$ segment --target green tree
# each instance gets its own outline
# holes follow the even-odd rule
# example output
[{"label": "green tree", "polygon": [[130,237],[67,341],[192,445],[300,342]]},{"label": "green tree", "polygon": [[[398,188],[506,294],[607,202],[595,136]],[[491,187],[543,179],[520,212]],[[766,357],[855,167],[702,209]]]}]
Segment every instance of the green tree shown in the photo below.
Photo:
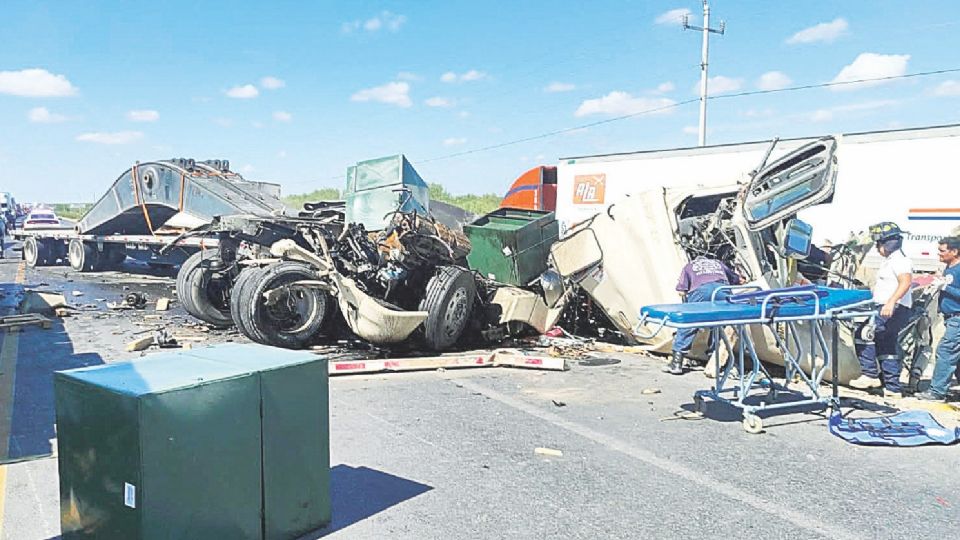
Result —
[{"label": "green tree", "polygon": [[336,188],[322,188],[309,193],[290,195],[283,197],[283,202],[289,206],[298,210],[302,209],[304,203],[311,202],[335,200],[340,200],[341,196],[340,191]]}]

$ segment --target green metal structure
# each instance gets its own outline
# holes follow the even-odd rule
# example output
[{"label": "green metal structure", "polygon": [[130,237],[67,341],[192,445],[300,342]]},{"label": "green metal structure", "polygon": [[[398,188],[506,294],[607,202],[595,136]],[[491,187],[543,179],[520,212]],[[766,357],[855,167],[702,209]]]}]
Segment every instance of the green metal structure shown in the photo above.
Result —
[{"label": "green metal structure", "polygon": [[389,213],[399,210],[405,212],[416,211],[425,215],[429,213],[429,188],[405,157],[401,154],[392,156],[362,161],[348,168],[345,191],[346,215],[346,223],[360,223],[369,231],[384,230],[389,222]]},{"label": "green metal structure", "polygon": [[330,520],[327,361],[311,354],[251,345],[226,345],[184,352],[156,354],[136,361],[58,372],[54,377],[61,501],[61,526],[64,539],[114,539],[193,538],[269,539],[292,538],[323,526]]},{"label": "green metal structure", "polygon": [[507,208],[500,208],[481,217],[464,227],[464,232],[471,242],[471,250],[467,257],[470,268],[476,270],[488,278],[502,283],[519,286],[527,285],[545,271],[550,247],[559,237],[559,227],[553,212]]}]

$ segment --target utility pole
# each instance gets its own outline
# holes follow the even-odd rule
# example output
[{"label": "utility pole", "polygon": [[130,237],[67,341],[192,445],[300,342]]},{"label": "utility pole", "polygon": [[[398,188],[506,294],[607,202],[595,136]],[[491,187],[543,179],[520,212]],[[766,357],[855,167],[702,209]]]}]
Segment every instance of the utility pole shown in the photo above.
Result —
[{"label": "utility pole", "polygon": [[700,108],[699,129],[698,146],[704,146],[706,141],[706,111],[707,97],[708,63],[709,34],[712,33],[723,35],[725,31],[725,22],[721,20],[719,28],[715,29],[709,27],[710,8],[709,9],[708,0],[703,0],[703,26],[699,27],[688,24],[689,20],[689,16],[684,14],[683,21],[683,29],[698,30],[702,32],[702,47],[701,70],[700,97]]}]

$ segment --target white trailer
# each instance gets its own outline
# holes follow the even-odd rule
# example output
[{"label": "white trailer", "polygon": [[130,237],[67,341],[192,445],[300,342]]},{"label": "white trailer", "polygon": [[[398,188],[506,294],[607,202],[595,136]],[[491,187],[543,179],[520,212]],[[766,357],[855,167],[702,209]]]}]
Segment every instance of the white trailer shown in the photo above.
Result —
[{"label": "white trailer", "polygon": [[[903,249],[914,261],[916,270],[932,270],[939,267],[936,241],[960,227],[960,170],[956,165],[960,152],[960,124],[951,125],[837,135],[843,142],[838,158],[840,165],[832,204],[822,204],[802,211],[799,217],[813,226],[815,243],[843,242],[876,222],[893,221],[909,232]],[[748,172],[758,166],[772,141],[754,142],[604,155],[563,158],[558,165],[556,213],[562,237],[575,224],[600,212],[630,194],[658,187],[713,187],[748,181]],[[771,156],[772,160],[817,138],[779,140]]]}]

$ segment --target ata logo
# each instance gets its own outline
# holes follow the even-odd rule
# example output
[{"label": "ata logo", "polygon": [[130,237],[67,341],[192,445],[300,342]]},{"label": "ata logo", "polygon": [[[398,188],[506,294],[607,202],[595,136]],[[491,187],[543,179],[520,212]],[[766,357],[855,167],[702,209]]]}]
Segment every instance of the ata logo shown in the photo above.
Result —
[{"label": "ata logo", "polygon": [[573,204],[603,204],[605,196],[605,174],[592,174],[575,176],[573,199]]}]

